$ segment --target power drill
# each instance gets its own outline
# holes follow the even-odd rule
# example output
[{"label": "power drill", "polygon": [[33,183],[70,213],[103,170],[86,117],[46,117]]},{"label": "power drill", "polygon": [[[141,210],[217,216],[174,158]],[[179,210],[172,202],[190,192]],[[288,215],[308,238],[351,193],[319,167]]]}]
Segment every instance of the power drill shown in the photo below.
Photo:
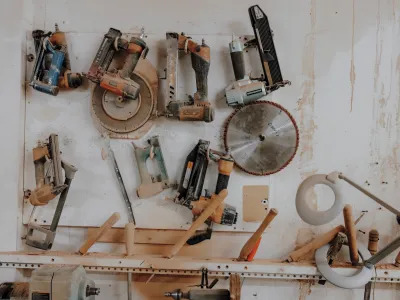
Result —
[{"label": "power drill", "polygon": [[[257,100],[262,97],[285,85],[290,84],[288,80],[283,80],[273,40],[273,35],[267,17],[258,5],[254,5],[249,8],[249,13],[255,37],[253,41],[247,41],[244,45],[239,38],[234,38],[229,45],[231,58],[236,81],[225,89],[226,101],[229,106],[245,105],[250,102]],[[258,48],[263,70],[263,77],[253,79],[245,74],[244,50],[254,44]]]},{"label": "power drill", "polygon": [[164,293],[165,297],[170,297],[174,299],[175,300],[187,299],[192,300],[230,300],[230,294],[229,290],[223,289],[214,289],[216,290],[208,289],[203,289],[191,290],[185,293],[179,289],[177,290],[173,290],[175,291]]},{"label": "power drill", "polygon": [[41,30],[33,30],[32,35],[35,47],[36,58],[29,85],[41,92],[55,96],[59,93],[59,88],[78,88],[82,83],[82,77],[80,73],[72,73],[69,57],[65,33],[60,31],[57,24],[55,26],[55,32],[45,32]]},{"label": "power drill", "polygon": [[[169,98],[169,102],[166,108],[166,116],[177,118],[183,121],[202,121],[209,122],[213,121],[214,113],[209,101],[208,100],[208,75],[210,63],[210,49],[203,40],[201,46],[185,35],[172,32],[166,33],[167,41],[167,78],[168,82],[167,87],[167,94]],[[193,97],[189,97],[189,101],[177,101],[177,79],[178,77],[177,70],[178,50],[183,51],[186,53],[191,53],[191,57],[192,67],[195,72],[197,90]]]},{"label": "power drill", "polygon": [[[110,28],[107,34],[105,34],[102,42],[88,72],[85,76],[94,83],[98,84],[103,88],[117,95],[120,102],[128,100],[133,100],[137,99],[140,91],[140,85],[131,79],[129,79],[136,66],[140,58],[146,56],[148,52],[148,47],[142,38],[132,37],[129,42],[126,40],[121,38],[122,34],[118,29]],[[107,71],[117,51],[124,51],[128,54],[122,69],[115,72]]]},{"label": "power drill", "polygon": [[[192,210],[193,216],[199,216],[209,203],[211,196],[206,190],[205,196],[201,196],[203,188],[204,181],[207,170],[209,159],[218,161],[218,170],[219,172],[216,186],[215,195],[228,187],[229,178],[233,168],[234,162],[230,156],[214,150],[209,149],[209,141],[200,140],[188,156],[185,163],[185,167],[182,174],[178,189],[178,193],[175,199],[175,202],[185,206]],[[202,231],[196,234],[187,241],[187,244],[192,245],[196,244],[211,238],[212,232],[212,222],[230,226],[237,223],[237,215],[236,208],[227,204],[221,204],[207,221],[208,227],[206,231]]]}]

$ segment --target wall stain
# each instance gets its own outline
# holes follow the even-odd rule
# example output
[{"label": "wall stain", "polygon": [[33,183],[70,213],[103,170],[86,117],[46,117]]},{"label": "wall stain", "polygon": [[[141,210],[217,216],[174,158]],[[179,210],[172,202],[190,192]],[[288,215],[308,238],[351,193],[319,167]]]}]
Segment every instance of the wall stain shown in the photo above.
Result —
[{"label": "wall stain", "polygon": [[306,281],[301,280],[300,282],[299,280],[299,300],[306,300],[306,297],[311,294],[312,290],[311,289],[311,285],[315,284],[314,283],[313,281]]},{"label": "wall stain", "polygon": [[316,0],[311,0],[310,16],[311,18],[311,32],[306,37],[305,45],[303,50],[302,67],[302,71],[304,78],[302,87],[303,93],[302,97],[298,104],[299,117],[300,137],[301,144],[300,145],[299,157],[300,169],[304,169],[313,159],[313,136],[317,126],[314,121],[315,82],[315,43],[316,21]]},{"label": "wall stain", "polygon": [[354,52],[355,32],[355,0],[353,0],[352,23],[352,37],[351,54],[351,58],[350,77],[351,91],[350,108],[350,112],[351,112],[353,108],[354,92],[354,86],[356,78],[355,68],[354,57]]}]

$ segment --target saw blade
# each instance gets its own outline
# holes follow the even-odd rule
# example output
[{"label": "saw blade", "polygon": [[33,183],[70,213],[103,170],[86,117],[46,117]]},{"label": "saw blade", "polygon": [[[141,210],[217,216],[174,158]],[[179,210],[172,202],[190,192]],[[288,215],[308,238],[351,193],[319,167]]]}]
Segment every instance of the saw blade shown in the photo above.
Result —
[{"label": "saw blade", "polygon": [[256,101],[241,107],[232,113],[225,124],[224,141],[226,150],[230,153],[236,164],[239,168],[248,173],[255,175],[267,175],[275,173],[281,170],[288,165],[295,155],[298,147],[299,139],[298,128],[294,119],[289,112],[277,103],[266,101]]},{"label": "saw blade", "polygon": [[108,99],[106,90],[98,85],[94,89],[92,97],[92,109],[97,120],[104,128],[113,132],[120,133],[128,133],[138,129],[148,121],[154,108],[153,92],[148,82],[142,77],[135,73],[133,73],[130,78],[140,85],[140,99],[136,100],[129,100],[132,101],[139,101],[137,106],[131,107],[127,106],[121,108],[129,110],[125,114],[115,112],[118,108],[116,105],[112,106],[112,101],[104,101]]}]

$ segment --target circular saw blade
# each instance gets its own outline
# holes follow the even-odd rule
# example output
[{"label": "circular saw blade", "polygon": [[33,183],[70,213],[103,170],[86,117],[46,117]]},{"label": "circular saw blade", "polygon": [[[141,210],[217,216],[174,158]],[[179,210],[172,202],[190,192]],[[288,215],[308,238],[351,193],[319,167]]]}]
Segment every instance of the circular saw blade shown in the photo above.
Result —
[{"label": "circular saw blade", "polygon": [[[117,133],[128,133],[138,129],[146,123],[149,119],[153,110],[154,102],[153,92],[147,81],[141,76],[135,73],[133,73],[130,78],[140,85],[140,102],[138,107],[133,110],[133,108],[128,111],[129,117],[124,120],[110,116],[109,108],[105,110],[103,101],[105,94],[108,92],[97,84],[94,90],[92,97],[92,108],[95,117],[102,127],[103,127],[110,131]],[[133,102],[138,100],[129,100]],[[124,110],[124,107],[120,108]]]},{"label": "circular saw blade", "polygon": [[281,170],[289,164],[295,155],[298,147],[299,139],[298,128],[294,119],[286,109],[276,103],[268,101],[257,101],[246,105],[238,109],[232,113],[225,124],[224,139],[226,151],[229,151],[237,166],[244,171],[251,174],[260,176],[273,174]]}]

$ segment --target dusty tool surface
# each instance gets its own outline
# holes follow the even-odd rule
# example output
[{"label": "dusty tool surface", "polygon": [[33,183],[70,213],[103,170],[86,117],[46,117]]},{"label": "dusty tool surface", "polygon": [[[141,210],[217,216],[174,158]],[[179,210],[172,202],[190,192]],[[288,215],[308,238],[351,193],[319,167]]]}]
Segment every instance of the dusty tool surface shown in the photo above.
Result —
[{"label": "dusty tool surface", "polygon": [[294,119],[288,111],[278,104],[273,102],[263,102],[259,101],[244,106],[233,112],[226,122],[224,136],[225,146],[226,150],[230,152],[237,166],[245,172],[255,175],[267,175],[275,173],[286,167],[291,161],[295,155],[299,144],[299,134],[297,125]]}]

